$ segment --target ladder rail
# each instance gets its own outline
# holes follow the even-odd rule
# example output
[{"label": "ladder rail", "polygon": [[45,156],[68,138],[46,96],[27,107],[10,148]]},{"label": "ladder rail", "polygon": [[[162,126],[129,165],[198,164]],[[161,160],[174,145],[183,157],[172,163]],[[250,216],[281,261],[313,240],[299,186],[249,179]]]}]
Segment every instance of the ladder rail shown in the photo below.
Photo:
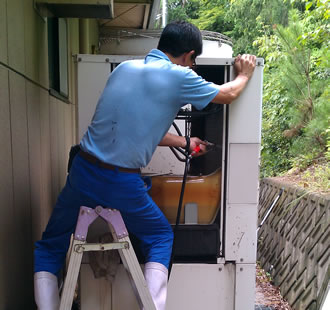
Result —
[{"label": "ladder rail", "polygon": [[83,252],[78,251],[74,250],[77,245],[82,245],[86,243],[85,241],[74,240],[72,247],[68,269],[65,280],[62,294],[60,304],[60,310],[66,310],[71,309],[73,301],[74,295],[75,290],[78,278]]},{"label": "ladder rail", "polygon": [[139,263],[131,243],[128,236],[123,238],[119,241],[125,241],[129,243],[129,247],[120,251],[119,252],[121,259],[129,277],[134,292],[140,305],[141,309],[148,310],[156,310],[156,308],[152,298]]}]

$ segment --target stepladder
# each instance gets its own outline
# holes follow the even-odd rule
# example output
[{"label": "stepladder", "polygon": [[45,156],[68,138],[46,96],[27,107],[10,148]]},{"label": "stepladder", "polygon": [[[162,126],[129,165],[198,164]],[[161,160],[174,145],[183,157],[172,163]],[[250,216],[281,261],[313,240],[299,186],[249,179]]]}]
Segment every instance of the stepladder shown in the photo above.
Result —
[{"label": "stepladder", "polygon": [[[127,230],[121,215],[118,210],[97,206],[95,209],[82,206],[80,210],[71,248],[69,255],[69,261],[60,302],[60,310],[71,310],[76,286],[82,260],[83,253],[89,251],[101,251],[118,250],[122,262],[126,270],[141,309],[148,310],[156,310],[156,308],[148,288],[140,265],[138,261],[130,240]],[[86,240],[89,226],[100,216],[108,225],[113,238],[113,243],[87,243]]]}]

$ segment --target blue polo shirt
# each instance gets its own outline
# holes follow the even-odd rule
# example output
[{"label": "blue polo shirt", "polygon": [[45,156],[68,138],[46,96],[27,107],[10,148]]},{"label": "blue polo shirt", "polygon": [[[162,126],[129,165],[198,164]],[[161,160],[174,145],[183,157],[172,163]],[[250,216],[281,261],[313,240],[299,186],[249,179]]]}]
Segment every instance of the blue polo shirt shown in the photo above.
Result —
[{"label": "blue polo shirt", "polygon": [[173,64],[166,54],[154,48],[143,60],[132,60],[123,62],[112,72],[100,97],[92,121],[80,143],[82,149],[103,161],[120,167],[133,168],[145,167],[149,162],[157,146],[169,129],[180,108],[189,103],[199,110],[204,108],[217,94],[219,90],[218,86],[203,79],[189,68]]}]

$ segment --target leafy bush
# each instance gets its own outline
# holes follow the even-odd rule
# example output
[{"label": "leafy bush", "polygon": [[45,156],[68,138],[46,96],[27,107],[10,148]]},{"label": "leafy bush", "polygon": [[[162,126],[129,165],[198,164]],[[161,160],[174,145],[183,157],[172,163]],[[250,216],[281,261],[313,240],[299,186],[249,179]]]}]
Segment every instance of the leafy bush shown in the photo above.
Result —
[{"label": "leafy bush", "polygon": [[329,87],[330,67],[330,54],[328,45],[330,41],[330,2],[326,0],[169,0],[172,19],[180,17],[194,23],[201,29],[220,32],[229,36],[234,40],[234,53],[254,53],[265,58],[264,79],[263,114],[261,163],[261,177],[279,175],[294,167],[303,169],[320,158],[330,159],[330,131],[329,127],[330,107]]}]

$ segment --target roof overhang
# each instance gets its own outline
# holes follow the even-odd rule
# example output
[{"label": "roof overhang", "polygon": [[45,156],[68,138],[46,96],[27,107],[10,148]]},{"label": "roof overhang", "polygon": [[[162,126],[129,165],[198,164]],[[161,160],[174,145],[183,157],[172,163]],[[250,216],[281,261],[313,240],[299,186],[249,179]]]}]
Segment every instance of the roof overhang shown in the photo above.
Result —
[{"label": "roof overhang", "polygon": [[112,19],[114,16],[114,0],[35,0],[35,5],[38,10],[42,16],[49,17],[74,18],[95,18]]},{"label": "roof overhang", "polygon": [[89,18],[98,19],[100,27],[144,29],[153,29],[156,21],[156,17],[159,12],[160,4],[160,0],[34,0],[34,4],[40,15],[46,17],[75,18]]}]

